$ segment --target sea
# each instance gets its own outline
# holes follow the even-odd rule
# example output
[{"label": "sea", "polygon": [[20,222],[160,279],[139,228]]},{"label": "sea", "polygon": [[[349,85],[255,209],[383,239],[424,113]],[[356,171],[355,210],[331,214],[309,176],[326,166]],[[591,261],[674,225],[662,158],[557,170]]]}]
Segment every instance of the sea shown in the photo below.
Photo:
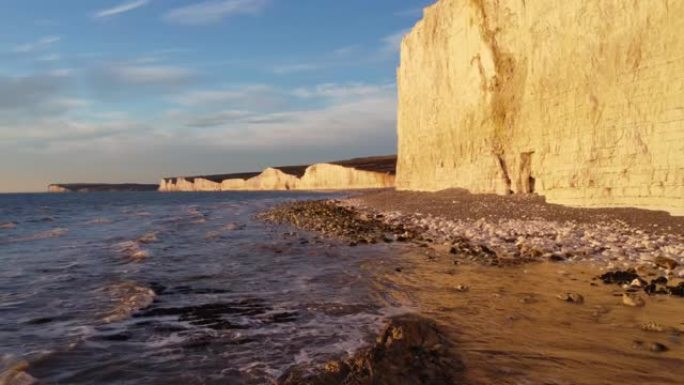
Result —
[{"label": "sea", "polygon": [[28,365],[26,372],[43,384],[271,384],[292,366],[314,366],[352,353],[373,339],[386,318],[404,310],[382,297],[384,290],[373,278],[373,272],[365,267],[392,254],[384,245],[353,247],[288,227],[269,224],[255,219],[256,214],[281,202],[304,199],[336,199],[344,195],[289,192],[211,193],[141,193],[35,194],[0,194],[0,373],[22,362]]}]

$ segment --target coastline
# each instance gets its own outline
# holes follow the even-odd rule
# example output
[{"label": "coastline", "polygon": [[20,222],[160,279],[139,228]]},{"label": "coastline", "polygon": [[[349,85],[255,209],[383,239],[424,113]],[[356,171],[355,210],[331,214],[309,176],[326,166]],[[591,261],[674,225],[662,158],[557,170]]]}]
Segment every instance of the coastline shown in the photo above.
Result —
[{"label": "coastline", "polygon": [[[385,191],[355,194],[341,201],[311,201],[288,203],[260,215],[261,219],[323,234],[326,238],[341,240],[352,247],[384,242],[394,244],[397,256],[367,266],[387,290],[387,301],[396,305],[411,304],[427,322],[433,322],[453,349],[436,360],[451,360],[460,368],[457,377],[469,384],[508,383],[622,383],[626,380],[659,384],[675,384],[684,376],[684,347],[682,343],[684,302],[684,218],[638,209],[581,209],[549,204],[537,196],[473,195],[457,189],[436,193],[422,193]],[[301,378],[298,367],[281,378],[281,383],[335,384],[356,381],[362,384],[367,375],[351,369],[349,362],[361,362],[373,371],[374,361],[367,359],[385,348],[372,346],[353,357],[324,365],[312,376]],[[390,383],[401,383],[405,376],[393,370],[380,376]],[[424,349],[419,343],[407,347],[408,351]],[[380,363],[376,371],[387,371]]]}]

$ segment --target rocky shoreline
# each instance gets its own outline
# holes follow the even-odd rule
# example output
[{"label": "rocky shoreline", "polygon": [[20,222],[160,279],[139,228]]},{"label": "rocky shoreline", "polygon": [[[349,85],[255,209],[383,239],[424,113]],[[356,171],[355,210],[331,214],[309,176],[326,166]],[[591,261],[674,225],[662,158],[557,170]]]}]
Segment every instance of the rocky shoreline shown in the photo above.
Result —
[{"label": "rocky shoreline", "polygon": [[[435,271],[446,272],[446,277],[459,267],[480,266],[481,272],[489,276],[523,270],[541,271],[547,281],[558,279],[546,269],[526,266],[556,266],[562,280],[577,273],[571,281],[584,281],[592,290],[575,284],[549,284],[556,291],[553,295],[557,304],[546,306],[550,308],[600,302],[609,305],[593,305],[592,313],[596,323],[607,314],[648,305],[631,327],[635,333],[658,333],[667,339],[645,341],[643,336],[634,336],[626,348],[651,354],[664,354],[672,348],[679,349],[684,328],[669,318],[657,318],[662,312],[663,301],[655,298],[672,298],[672,302],[667,302],[675,318],[684,311],[684,262],[684,234],[679,232],[681,219],[646,212],[576,209],[547,204],[537,198],[483,197],[453,191],[444,193],[440,198],[451,202],[446,206],[437,204],[434,194],[428,196],[410,193],[423,199],[402,202],[396,198],[403,193],[384,192],[359,195],[343,200],[292,202],[281,205],[259,215],[260,219],[317,233],[329,241],[353,247],[383,243],[400,243],[406,245],[420,259],[415,263],[434,262],[429,269],[438,269],[426,275],[430,280]],[[401,382],[405,375],[398,372],[385,373],[385,369],[370,358],[379,347],[373,346],[352,357],[319,368],[315,375],[302,376],[302,368],[296,368],[281,379],[281,384],[404,383],[457,383],[451,380]],[[470,286],[448,282],[450,293],[467,293]],[[525,294],[519,301],[524,304],[538,303],[539,294]],[[404,269],[423,269],[415,265],[396,266],[394,274],[405,275]],[[450,314],[436,309],[434,317],[451,322]],[[589,273],[581,273],[575,266],[589,267]],[[653,317],[648,318],[649,306],[653,306]],[[461,361],[451,356],[457,368]]]}]

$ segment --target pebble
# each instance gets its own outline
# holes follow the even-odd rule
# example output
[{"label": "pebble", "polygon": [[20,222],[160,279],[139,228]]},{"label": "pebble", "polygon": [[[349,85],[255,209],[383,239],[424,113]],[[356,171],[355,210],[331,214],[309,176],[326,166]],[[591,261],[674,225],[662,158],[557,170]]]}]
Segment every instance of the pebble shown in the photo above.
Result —
[{"label": "pebble", "polygon": [[454,288],[456,292],[467,292],[469,291],[469,287],[465,285],[459,285]]},{"label": "pebble", "polygon": [[623,304],[627,306],[634,307],[641,307],[645,306],[645,301],[639,296],[634,294],[624,293],[623,296]]},{"label": "pebble", "polygon": [[660,257],[656,257],[654,261],[657,266],[670,270],[673,270],[679,265],[678,262],[670,258],[659,256]]},{"label": "pebble", "polygon": [[581,304],[585,302],[583,296],[577,293],[562,293],[557,296],[557,298],[565,302],[577,304]]},{"label": "pebble", "polygon": [[660,353],[668,351],[670,349],[665,345],[661,343],[655,342],[649,345],[649,350],[652,352],[656,353]]},{"label": "pebble", "polygon": [[639,325],[640,329],[650,332],[662,332],[666,329],[663,326],[655,322],[651,321],[646,323]]}]

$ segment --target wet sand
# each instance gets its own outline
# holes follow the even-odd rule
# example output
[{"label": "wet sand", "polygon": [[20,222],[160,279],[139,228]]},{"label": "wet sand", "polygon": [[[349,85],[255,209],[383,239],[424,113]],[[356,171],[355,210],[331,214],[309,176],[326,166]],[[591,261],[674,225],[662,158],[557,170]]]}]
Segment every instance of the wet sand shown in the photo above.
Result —
[{"label": "wet sand", "polygon": [[[405,254],[399,267],[392,264],[367,267],[378,272],[380,283],[386,289],[388,302],[398,305],[415,306],[421,314],[436,321],[455,346],[465,365],[464,384],[680,384],[684,375],[684,348],[682,336],[684,329],[684,299],[670,296],[654,296],[646,298],[646,306],[638,308],[623,305],[620,287],[601,283],[595,279],[598,267],[589,263],[572,264],[548,262],[501,268],[470,264],[454,266],[448,258],[430,259],[414,250]],[[582,304],[568,303],[557,297],[566,293],[578,293],[584,298]],[[664,346],[668,351],[659,351]]]}]

